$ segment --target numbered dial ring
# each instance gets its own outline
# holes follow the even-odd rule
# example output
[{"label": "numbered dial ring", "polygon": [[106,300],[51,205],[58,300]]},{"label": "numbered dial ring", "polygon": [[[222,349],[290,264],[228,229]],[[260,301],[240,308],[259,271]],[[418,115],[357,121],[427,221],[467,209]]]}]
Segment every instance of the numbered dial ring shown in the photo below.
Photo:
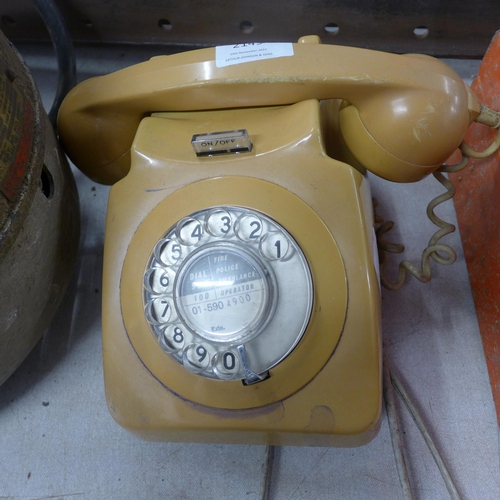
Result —
[{"label": "numbered dial ring", "polygon": [[309,270],[301,250],[289,234],[273,220],[255,211],[233,207],[217,207],[192,214],[181,220],[156,243],[144,275],[144,307],[146,318],[154,335],[164,351],[191,372],[210,378],[225,380],[244,379],[249,383],[262,379],[267,371],[286,357],[300,339],[306,328],[312,305],[312,284]]}]

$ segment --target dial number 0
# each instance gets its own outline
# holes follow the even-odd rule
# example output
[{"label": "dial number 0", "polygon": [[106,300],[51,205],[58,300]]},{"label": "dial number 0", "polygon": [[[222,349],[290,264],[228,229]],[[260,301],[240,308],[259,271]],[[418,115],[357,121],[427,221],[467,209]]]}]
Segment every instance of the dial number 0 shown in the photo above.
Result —
[{"label": "dial number 0", "polygon": [[240,360],[238,355],[232,350],[227,350],[225,351],[219,351],[214,358],[213,364],[213,368],[218,377],[224,379],[230,379],[234,378],[234,375],[238,373],[240,369]]}]

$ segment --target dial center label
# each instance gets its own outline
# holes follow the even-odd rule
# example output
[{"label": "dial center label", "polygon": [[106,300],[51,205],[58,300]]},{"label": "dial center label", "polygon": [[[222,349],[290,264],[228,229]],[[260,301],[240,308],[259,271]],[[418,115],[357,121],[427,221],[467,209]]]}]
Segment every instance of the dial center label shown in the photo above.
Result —
[{"label": "dial center label", "polygon": [[267,289],[263,270],[250,256],[241,251],[213,248],[207,253],[193,257],[179,273],[179,299],[180,313],[196,330],[198,334],[219,332],[225,336],[239,333],[244,330],[252,331],[252,327],[258,322],[263,312]]}]

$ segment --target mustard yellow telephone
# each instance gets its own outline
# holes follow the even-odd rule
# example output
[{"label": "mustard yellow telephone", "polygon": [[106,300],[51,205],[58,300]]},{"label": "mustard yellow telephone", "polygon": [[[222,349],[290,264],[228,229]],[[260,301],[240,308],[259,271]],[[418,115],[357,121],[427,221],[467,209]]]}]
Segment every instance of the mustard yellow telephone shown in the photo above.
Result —
[{"label": "mustard yellow telephone", "polygon": [[380,296],[371,198],[364,168],[393,181],[416,181],[438,168],[459,145],[471,121],[479,114],[479,103],[460,78],[448,66],[427,56],[395,55],[337,46],[321,46],[316,37],[303,37],[298,44],[248,44],[219,47],[156,58],[118,72],[83,82],[70,93],[62,105],[58,122],[61,140],[71,160],[95,181],[114,184],[110,193],[105,244],[103,297],[103,344],[105,381],[108,406],[117,422],[142,438],[153,440],[303,445],[359,446],[377,435],[381,411]]}]

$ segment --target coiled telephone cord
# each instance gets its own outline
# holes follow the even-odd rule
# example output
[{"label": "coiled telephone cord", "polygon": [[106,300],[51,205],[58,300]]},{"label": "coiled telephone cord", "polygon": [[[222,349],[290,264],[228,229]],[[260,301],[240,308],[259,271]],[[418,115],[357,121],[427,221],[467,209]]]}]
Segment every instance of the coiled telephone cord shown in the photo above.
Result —
[{"label": "coiled telephone cord", "polygon": [[[408,260],[400,261],[398,275],[396,281],[392,282],[385,276],[384,271],[387,252],[394,253],[401,253],[405,250],[402,244],[388,242],[383,240],[383,236],[394,227],[394,221],[384,221],[377,214],[375,221],[381,225],[376,229],[377,242],[381,271],[381,284],[386,288],[392,290],[399,290],[404,284],[408,272],[424,284],[431,280],[431,270],[430,265],[431,259],[443,265],[449,265],[455,262],[457,256],[455,251],[451,246],[438,242],[445,236],[455,231],[455,226],[438,217],[434,211],[437,206],[453,198],[456,191],[452,183],[444,176],[442,172],[458,171],[465,167],[469,160],[465,156],[459,164],[451,166],[444,166],[432,175],[445,187],[446,192],[432,199],[426,210],[428,218],[439,228],[430,239],[428,245],[423,251],[420,268]],[[373,205],[376,207],[377,202]]]},{"label": "coiled telephone cord", "polygon": [[444,173],[457,172],[466,167],[469,161],[469,157],[476,158],[484,158],[496,152],[500,147],[500,113],[491,110],[483,106],[481,112],[476,121],[497,129],[496,137],[493,143],[485,150],[481,152],[473,150],[463,142],[460,146],[462,154],[462,159],[457,165],[444,165],[432,174],[443,186],[447,191],[431,200],[426,209],[428,218],[439,228],[430,239],[428,245],[422,253],[420,268],[408,260],[400,261],[397,279],[393,283],[385,276],[384,271],[387,252],[394,253],[402,253],[405,247],[401,244],[384,241],[382,237],[394,227],[394,221],[385,221],[375,212],[378,202],[374,199],[375,223],[381,225],[376,229],[377,243],[381,272],[381,285],[390,290],[398,290],[404,285],[407,274],[409,273],[423,283],[429,282],[431,278],[431,259],[442,265],[449,265],[455,262],[457,255],[454,249],[448,245],[438,242],[445,236],[455,231],[455,226],[439,218],[434,211],[437,206],[453,198],[456,192],[455,188],[451,182],[445,177]]}]

